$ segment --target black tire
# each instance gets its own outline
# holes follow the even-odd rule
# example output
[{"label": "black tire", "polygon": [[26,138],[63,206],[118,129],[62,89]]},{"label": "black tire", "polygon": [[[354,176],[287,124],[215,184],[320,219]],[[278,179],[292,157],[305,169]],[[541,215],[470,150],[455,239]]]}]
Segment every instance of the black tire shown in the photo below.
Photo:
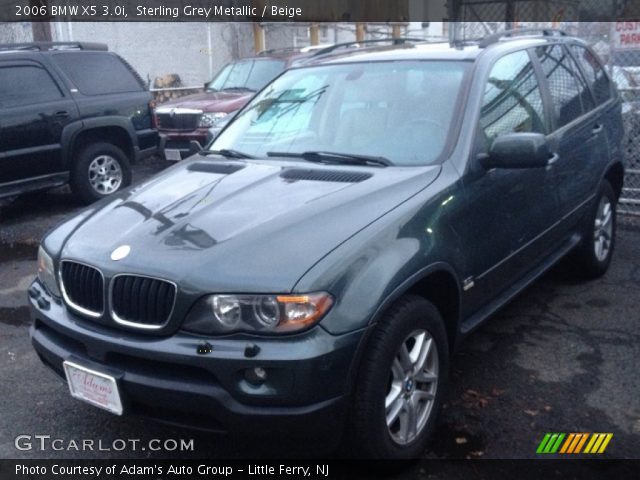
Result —
[{"label": "black tire", "polygon": [[[442,402],[448,371],[448,342],[443,320],[435,306],[422,297],[407,295],[400,299],[391,307],[377,326],[369,340],[360,366],[351,410],[349,430],[346,435],[352,451],[363,458],[407,459],[417,458],[423,453]],[[437,380],[434,384],[435,396],[424,426],[411,441],[401,445],[393,438],[392,427],[387,425],[385,406],[385,397],[391,393],[392,378],[391,369],[403,343],[416,331],[427,331],[438,350],[432,355],[437,357]],[[406,400],[409,393],[403,390],[400,395]],[[417,376],[414,389],[420,384]]]},{"label": "black tire", "polygon": [[[569,258],[572,274],[580,278],[588,280],[598,278],[605,274],[609,267],[614,249],[615,245],[616,227],[616,212],[617,198],[613,189],[605,179],[602,183],[594,205],[591,212],[587,218],[582,241],[572,253]],[[610,239],[606,255],[598,255],[596,248],[596,244],[599,237],[596,236],[596,219],[600,214],[602,206],[602,202],[609,203],[610,207],[611,228]]]},{"label": "black tire", "polygon": [[[71,187],[73,192],[85,203],[91,203],[106,197],[131,184],[132,174],[129,161],[125,153],[118,147],[112,144],[105,142],[95,142],[84,147],[79,151],[75,157],[71,172]],[[100,157],[113,159],[120,171],[121,179],[117,187],[112,192],[103,186],[95,188],[90,179],[90,168],[95,160],[102,158]],[[116,183],[112,183],[112,188],[115,187]],[[102,192],[99,188],[103,188]]]}]

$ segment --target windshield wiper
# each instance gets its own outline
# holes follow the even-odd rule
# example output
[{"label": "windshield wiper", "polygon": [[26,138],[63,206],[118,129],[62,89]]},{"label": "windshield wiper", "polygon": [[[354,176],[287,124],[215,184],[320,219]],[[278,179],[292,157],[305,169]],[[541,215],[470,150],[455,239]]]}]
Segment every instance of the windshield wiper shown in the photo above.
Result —
[{"label": "windshield wiper", "polygon": [[238,86],[234,86],[236,87],[226,87],[221,89],[221,91],[238,90],[243,91],[247,91],[254,92],[257,90],[251,89],[253,88]]},{"label": "windshield wiper", "polygon": [[358,165],[372,165],[384,167],[394,165],[391,161],[385,157],[333,152],[323,151],[309,151],[300,153],[282,152],[267,152],[267,156],[272,157],[280,157],[301,158],[310,162],[325,163],[334,163]]},{"label": "windshield wiper", "polygon": [[229,149],[221,149],[219,150],[203,150],[199,152],[202,156],[213,155],[220,155],[226,158],[245,159],[251,159],[256,158],[251,155],[237,150]]}]

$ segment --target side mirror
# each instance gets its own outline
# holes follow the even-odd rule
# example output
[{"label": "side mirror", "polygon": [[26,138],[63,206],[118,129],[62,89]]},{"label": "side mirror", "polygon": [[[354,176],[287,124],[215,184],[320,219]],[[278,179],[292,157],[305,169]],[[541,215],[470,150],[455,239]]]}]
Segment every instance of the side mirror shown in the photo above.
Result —
[{"label": "side mirror", "polygon": [[480,159],[482,164],[487,169],[493,168],[514,169],[537,168],[545,167],[552,163],[557,158],[550,151],[545,135],[537,133],[513,133],[500,136],[494,139],[487,155]]}]

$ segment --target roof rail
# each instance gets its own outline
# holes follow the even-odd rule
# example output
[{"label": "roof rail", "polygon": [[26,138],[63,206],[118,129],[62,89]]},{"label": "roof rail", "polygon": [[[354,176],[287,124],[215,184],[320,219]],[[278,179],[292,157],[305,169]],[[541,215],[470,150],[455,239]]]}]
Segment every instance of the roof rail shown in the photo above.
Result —
[{"label": "roof rail", "polygon": [[353,47],[358,48],[361,46],[386,42],[392,42],[393,45],[400,45],[408,43],[418,43],[427,41],[421,38],[414,38],[400,37],[396,38],[390,37],[392,38],[374,39],[339,43],[322,48],[315,51],[312,56],[315,57],[328,54],[338,49]]},{"label": "roof rail", "polygon": [[481,39],[478,43],[478,47],[485,48],[501,40],[506,37],[513,37],[521,35],[525,36],[527,35],[536,34],[544,36],[566,36],[567,34],[563,30],[551,28],[526,28],[524,29],[513,29],[495,33]]},{"label": "roof rail", "polygon": [[276,54],[297,53],[310,53],[315,51],[333,46],[333,44],[324,44],[322,45],[312,45],[304,47],[287,47],[271,49],[266,49],[258,52],[257,56],[264,56]]},{"label": "roof rail", "polygon": [[285,48],[267,49],[263,50],[257,53],[258,56],[262,56],[271,55],[277,53],[284,53],[295,52],[300,50],[300,48],[296,47],[283,47]]},{"label": "roof rail", "polygon": [[5,51],[9,50],[14,51],[40,51],[63,50],[81,50],[104,51],[108,51],[108,46],[102,43],[80,42],[30,42],[26,43],[0,44],[0,51]]}]

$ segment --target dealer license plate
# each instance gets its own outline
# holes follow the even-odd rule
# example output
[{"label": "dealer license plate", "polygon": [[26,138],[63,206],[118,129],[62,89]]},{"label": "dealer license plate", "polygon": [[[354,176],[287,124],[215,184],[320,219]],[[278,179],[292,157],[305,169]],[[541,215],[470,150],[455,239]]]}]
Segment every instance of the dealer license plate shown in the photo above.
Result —
[{"label": "dealer license plate", "polygon": [[123,409],[116,379],[112,376],[90,369],[69,361],[64,361],[63,365],[68,385],[72,396],[83,401],[118,415],[122,415]]}]

